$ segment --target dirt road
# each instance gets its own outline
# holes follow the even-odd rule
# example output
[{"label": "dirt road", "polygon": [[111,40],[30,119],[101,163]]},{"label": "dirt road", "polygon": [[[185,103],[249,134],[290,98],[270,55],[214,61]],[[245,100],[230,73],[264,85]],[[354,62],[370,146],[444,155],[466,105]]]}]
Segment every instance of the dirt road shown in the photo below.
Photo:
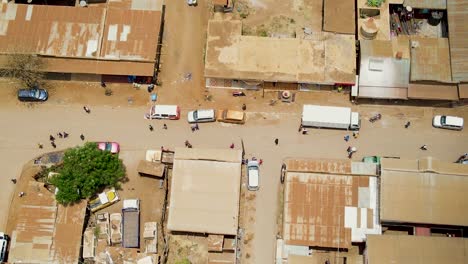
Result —
[{"label": "dirt road", "polygon": [[[53,149],[48,143],[48,135],[64,130],[71,134],[69,139],[57,141],[58,149],[83,144],[78,135],[83,133],[88,141],[110,140],[120,142],[122,147],[121,158],[134,169],[134,156],[143,156],[144,151],[149,148],[159,148],[163,145],[167,148],[182,147],[186,138],[197,148],[227,148],[231,142],[236,143],[236,147],[240,147],[240,139],[244,140],[247,157],[255,156],[264,160],[261,170],[261,187],[257,194],[254,230],[249,230],[255,233],[251,255],[251,263],[272,263],[274,258],[275,224],[277,193],[279,170],[283,159],[287,157],[304,157],[345,158],[347,145],[358,146],[358,153],[353,158],[357,160],[366,155],[398,156],[404,158],[412,158],[430,156],[443,160],[452,161],[468,150],[468,130],[459,132],[431,128],[431,116],[436,113],[444,113],[457,114],[468,119],[468,111],[463,109],[425,108],[385,106],[378,107],[366,106],[358,106],[363,116],[363,125],[359,139],[346,143],[343,138],[347,131],[321,129],[311,130],[309,135],[301,135],[296,131],[300,118],[300,104],[285,107],[280,105],[273,109],[266,104],[260,103],[247,112],[248,116],[246,125],[242,126],[213,123],[200,125],[200,131],[192,133],[185,119],[187,108],[183,108],[182,121],[149,121],[142,119],[147,106],[119,106],[120,102],[106,106],[92,106],[92,114],[86,114],[82,109],[82,104],[62,104],[53,100],[47,103],[28,107],[24,104],[18,104],[10,93],[2,89],[0,117],[2,130],[0,137],[0,156],[3,168],[1,181],[5,189],[0,193],[1,227],[5,224],[7,210],[14,185],[10,182],[10,178],[18,177],[23,163],[42,153]],[[364,118],[378,110],[383,116],[382,120],[375,123],[368,123]],[[218,106],[230,103],[235,105],[237,98],[219,96]],[[333,98],[333,95],[308,93],[300,97]],[[412,125],[408,130],[402,126],[407,120],[411,120]],[[429,146],[429,151],[418,150],[423,143]],[[35,145],[39,142],[44,143],[45,147],[42,151]],[[154,133],[147,130],[150,123],[155,127]],[[169,130],[162,130],[163,123],[167,123]],[[279,138],[279,146],[274,145],[274,138]],[[85,99],[93,95],[83,95]]]}]

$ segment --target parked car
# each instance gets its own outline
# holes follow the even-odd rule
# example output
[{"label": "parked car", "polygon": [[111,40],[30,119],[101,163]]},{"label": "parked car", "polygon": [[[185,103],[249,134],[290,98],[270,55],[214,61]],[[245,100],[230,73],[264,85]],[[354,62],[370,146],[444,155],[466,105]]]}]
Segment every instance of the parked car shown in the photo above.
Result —
[{"label": "parked car", "polygon": [[8,235],[7,235],[2,232],[0,232],[0,263],[2,263],[6,261],[6,255],[8,246],[8,242],[9,238]]},{"label": "parked car", "polygon": [[247,178],[248,183],[247,186],[248,190],[253,191],[258,190],[259,188],[259,162],[255,160],[252,160],[247,163],[248,180]]},{"label": "parked car", "polygon": [[187,0],[187,4],[190,6],[196,6],[197,4],[197,0]]},{"label": "parked car", "polygon": [[180,117],[180,110],[179,106],[175,105],[155,105],[150,108],[148,113],[145,114],[145,118],[148,119],[163,119],[178,120]]},{"label": "parked car", "polygon": [[189,123],[195,123],[208,122],[212,122],[216,120],[215,110],[211,109],[208,109],[204,110],[198,110],[190,111],[188,114],[187,118]]},{"label": "parked car", "polygon": [[103,151],[108,151],[112,153],[113,154],[119,153],[120,149],[120,147],[118,143],[116,142],[98,142],[98,148]]},{"label": "parked car", "polygon": [[48,94],[47,90],[38,88],[33,88],[29,89],[22,89],[18,90],[18,99],[21,101],[46,101],[48,98]]},{"label": "parked car", "polygon": [[381,162],[381,157],[379,156],[366,156],[364,157],[363,157],[362,161],[365,163],[371,163],[380,164]]},{"label": "parked car", "polygon": [[459,117],[451,116],[440,115],[436,115],[433,119],[433,126],[437,128],[443,128],[455,130],[462,130],[463,128],[464,122],[463,118]]},{"label": "parked car", "polygon": [[217,120],[220,122],[230,123],[243,124],[245,123],[245,113],[241,111],[237,111],[224,109],[225,110],[218,110],[217,113]]}]

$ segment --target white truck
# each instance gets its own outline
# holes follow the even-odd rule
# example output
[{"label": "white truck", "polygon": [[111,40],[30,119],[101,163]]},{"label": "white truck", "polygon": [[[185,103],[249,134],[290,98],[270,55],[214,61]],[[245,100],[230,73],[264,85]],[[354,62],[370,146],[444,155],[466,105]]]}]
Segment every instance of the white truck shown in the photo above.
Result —
[{"label": "white truck", "polygon": [[122,235],[123,233],[122,242],[122,246],[125,248],[139,248],[140,244],[139,245],[140,223],[140,216],[139,199],[128,199],[123,201],[122,216],[123,214]]},{"label": "white truck", "polygon": [[302,126],[307,127],[330,128],[339,129],[360,130],[360,122],[359,113],[351,111],[351,108],[347,107],[321,106],[317,105],[303,105],[302,122]]}]

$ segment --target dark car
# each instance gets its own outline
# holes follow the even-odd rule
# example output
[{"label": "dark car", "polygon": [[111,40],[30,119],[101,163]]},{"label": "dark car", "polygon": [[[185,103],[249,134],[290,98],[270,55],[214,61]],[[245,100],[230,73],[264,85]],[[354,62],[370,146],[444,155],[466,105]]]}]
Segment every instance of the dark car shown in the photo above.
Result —
[{"label": "dark car", "polygon": [[20,89],[18,92],[18,99],[21,101],[46,101],[48,98],[48,92],[44,89],[36,88],[33,88],[29,89]]}]

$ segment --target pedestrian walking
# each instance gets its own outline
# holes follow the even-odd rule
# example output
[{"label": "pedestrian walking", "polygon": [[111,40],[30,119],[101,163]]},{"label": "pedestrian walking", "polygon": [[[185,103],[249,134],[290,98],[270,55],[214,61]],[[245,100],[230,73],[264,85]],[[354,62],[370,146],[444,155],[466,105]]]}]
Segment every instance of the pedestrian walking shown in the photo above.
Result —
[{"label": "pedestrian walking", "polygon": [[163,129],[167,130],[167,126],[164,122],[163,127]]},{"label": "pedestrian walking", "polygon": [[345,141],[348,142],[350,137],[349,135],[345,135],[344,138]]},{"label": "pedestrian walking", "polygon": [[428,150],[427,145],[423,145],[419,148],[422,150],[427,150],[427,148]]},{"label": "pedestrian walking", "polygon": [[231,149],[234,149],[235,146],[233,142],[230,146]]},{"label": "pedestrian walking", "polygon": [[19,197],[22,197],[26,194],[24,192],[20,192],[19,195]]},{"label": "pedestrian walking", "polygon": [[15,184],[17,183],[17,180],[15,179],[11,179],[12,183]]},{"label": "pedestrian walking", "polygon": [[411,122],[409,121],[405,124],[405,128],[408,128],[411,124]]},{"label": "pedestrian walking", "polygon": [[199,126],[197,122],[195,125],[195,130],[199,130]]},{"label": "pedestrian walking", "polygon": [[277,137],[274,141],[276,146],[277,145],[279,144],[279,139]]},{"label": "pedestrian walking", "polygon": [[101,81],[101,86],[102,88],[106,88],[106,83],[103,81]]},{"label": "pedestrian walking", "polygon": [[245,111],[246,110],[246,106],[245,102],[242,106],[242,110]]},{"label": "pedestrian walking", "polygon": [[51,144],[54,149],[57,147],[54,141],[52,141]]},{"label": "pedestrian walking", "polygon": [[89,107],[85,106],[83,106],[84,111],[89,114],[91,111]]},{"label": "pedestrian walking", "polygon": [[305,135],[309,134],[308,133],[308,130],[305,128],[302,129],[302,134]]},{"label": "pedestrian walking", "polygon": [[83,142],[85,138],[86,137],[82,134],[80,134],[80,138]]},{"label": "pedestrian walking", "polygon": [[49,137],[50,141],[55,141],[55,139],[51,134]]},{"label": "pedestrian walking", "polygon": [[57,136],[60,138],[63,138],[63,134],[60,132],[58,134],[57,132]]},{"label": "pedestrian walking", "polygon": [[41,149],[43,148],[43,144],[39,143],[38,144],[38,148]]},{"label": "pedestrian walking", "polygon": [[66,138],[70,135],[69,134],[65,132],[63,132],[63,137]]},{"label": "pedestrian walking", "polygon": [[356,140],[359,136],[359,131],[354,131],[353,134],[353,136]]},{"label": "pedestrian walking", "polygon": [[194,126],[193,124],[191,127],[192,132],[195,132],[196,128],[195,124]]},{"label": "pedestrian walking", "polygon": [[259,159],[259,165],[262,165],[263,163],[263,159]]},{"label": "pedestrian walking", "polygon": [[303,130],[303,126],[301,123],[298,130],[298,132],[302,132]]},{"label": "pedestrian walking", "polygon": [[347,150],[348,154],[351,150],[351,146],[348,146]]},{"label": "pedestrian walking", "polygon": [[151,131],[155,130],[154,129],[152,125],[149,125],[149,130]]}]

